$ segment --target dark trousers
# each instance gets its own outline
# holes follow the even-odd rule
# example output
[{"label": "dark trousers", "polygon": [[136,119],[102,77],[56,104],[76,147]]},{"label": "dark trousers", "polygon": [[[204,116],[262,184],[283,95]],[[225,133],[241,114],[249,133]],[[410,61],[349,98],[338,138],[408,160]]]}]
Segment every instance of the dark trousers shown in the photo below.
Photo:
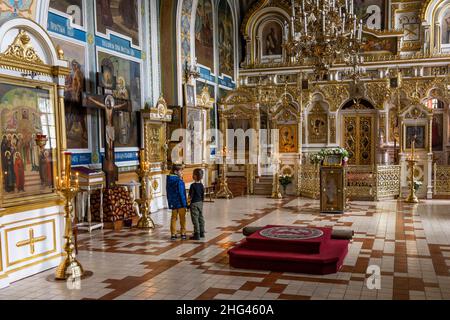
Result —
[{"label": "dark trousers", "polygon": [[203,215],[203,202],[195,202],[197,203],[192,203],[190,206],[191,217],[194,228],[194,233],[203,234],[205,231],[205,223]]}]

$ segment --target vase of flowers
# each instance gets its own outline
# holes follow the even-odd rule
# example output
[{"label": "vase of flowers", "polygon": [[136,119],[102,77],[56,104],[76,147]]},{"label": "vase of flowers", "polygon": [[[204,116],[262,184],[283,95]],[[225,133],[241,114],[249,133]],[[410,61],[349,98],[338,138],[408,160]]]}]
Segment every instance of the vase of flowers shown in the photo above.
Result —
[{"label": "vase of flowers", "polygon": [[286,190],[288,185],[292,183],[292,176],[287,174],[284,174],[279,177],[280,186],[281,185],[283,189],[283,193],[286,194]]}]

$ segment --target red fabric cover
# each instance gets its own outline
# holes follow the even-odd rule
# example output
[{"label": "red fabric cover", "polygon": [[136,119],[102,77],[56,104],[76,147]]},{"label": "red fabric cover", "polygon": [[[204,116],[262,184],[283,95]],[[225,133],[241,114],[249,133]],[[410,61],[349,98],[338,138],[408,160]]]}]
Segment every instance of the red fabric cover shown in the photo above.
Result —
[{"label": "red fabric cover", "polygon": [[[260,234],[260,231],[255,232],[246,238],[247,240],[246,248],[255,250],[272,251],[292,252],[303,253],[319,253],[321,245],[331,239],[332,228],[322,228],[318,227],[316,228],[324,232],[323,236],[317,238],[302,240],[280,239],[268,238]],[[260,230],[262,230],[274,227],[283,227],[276,225],[269,225]]]},{"label": "red fabric cover", "polygon": [[329,240],[321,246],[321,252],[317,254],[305,254],[293,252],[267,251],[260,250],[256,251],[246,247],[248,241],[243,241],[242,243],[228,251],[231,266],[236,268],[268,270],[275,271],[313,274],[324,275],[338,272],[342,265],[344,259],[348,252],[349,240],[333,240]]}]

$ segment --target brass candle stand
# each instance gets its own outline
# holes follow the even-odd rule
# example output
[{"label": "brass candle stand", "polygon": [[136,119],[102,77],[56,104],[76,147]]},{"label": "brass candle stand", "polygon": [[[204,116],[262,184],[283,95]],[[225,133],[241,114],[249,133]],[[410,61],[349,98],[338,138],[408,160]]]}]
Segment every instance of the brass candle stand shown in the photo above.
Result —
[{"label": "brass candle stand", "polygon": [[141,185],[141,198],[135,201],[138,203],[140,211],[142,215],[137,224],[137,228],[148,229],[154,229],[155,225],[150,215],[151,206],[151,202],[153,197],[153,190],[150,190],[150,196],[148,195],[147,186],[148,179],[150,176],[150,162],[145,160],[145,150],[140,150],[140,168],[135,171],[139,177]]},{"label": "brass candle stand", "polygon": [[276,199],[282,199],[283,197],[280,191],[279,171],[279,159],[277,155],[276,155],[273,161],[274,170],[273,181],[273,185],[271,198]]},{"label": "brass candle stand", "polygon": [[72,220],[71,214],[73,209],[73,201],[79,190],[78,173],[76,179],[72,179],[71,172],[71,153],[64,153],[64,176],[61,178],[56,177],[56,189],[64,198],[65,203],[64,207],[65,213],[65,243],[64,248],[65,256],[59,266],[57,267],[55,277],[58,280],[66,280],[71,277],[74,278],[80,278],[85,274],[82,266],[76,258],[75,249],[73,241]]},{"label": "brass candle stand", "polygon": [[410,193],[406,200],[404,201],[407,203],[419,203],[419,201],[416,195],[416,193],[414,185],[414,178],[415,166],[417,162],[415,159],[415,141],[412,141],[411,157],[407,161],[410,167],[411,172],[410,173]]},{"label": "brass candle stand", "polygon": [[222,151],[223,162],[222,167],[222,175],[219,182],[219,190],[216,194],[216,198],[232,199],[234,197],[231,191],[228,186],[227,179],[227,160],[226,162],[227,154],[227,149],[225,146]]}]

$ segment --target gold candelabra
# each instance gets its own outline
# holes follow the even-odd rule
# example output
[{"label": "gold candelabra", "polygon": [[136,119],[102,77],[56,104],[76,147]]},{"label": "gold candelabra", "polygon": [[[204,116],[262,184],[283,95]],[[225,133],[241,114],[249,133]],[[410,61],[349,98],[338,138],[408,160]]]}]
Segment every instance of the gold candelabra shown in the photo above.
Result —
[{"label": "gold candelabra", "polygon": [[227,179],[227,160],[226,162],[227,154],[227,147],[224,147],[222,151],[223,162],[222,169],[222,175],[220,179],[219,190],[216,195],[216,199],[217,198],[233,199],[233,195],[228,186]]},{"label": "gold candelabra", "polygon": [[414,184],[414,176],[415,166],[417,162],[415,159],[415,141],[414,139],[411,143],[411,155],[409,159],[406,160],[409,164],[411,172],[410,173],[410,193],[405,202],[410,203],[418,203],[419,201],[416,195],[416,192]]},{"label": "gold candelabra", "polygon": [[273,180],[273,185],[271,198],[276,199],[282,199],[283,197],[280,191],[279,171],[279,158],[276,154],[273,160],[274,171]]},{"label": "gold candelabra", "polygon": [[149,229],[154,229],[155,225],[150,215],[151,203],[153,196],[152,197],[153,192],[150,189],[150,195],[148,195],[147,186],[147,182],[150,175],[150,162],[145,160],[145,151],[143,148],[140,152],[140,168],[135,171],[138,175],[141,183],[141,198],[135,201],[138,203],[141,214],[142,212],[142,216],[139,220],[137,226],[138,228]]},{"label": "gold candelabra", "polygon": [[64,153],[63,166],[64,176],[60,178],[56,177],[56,189],[64,198],[65,203],[64,207],[65,213],[65,244],[64,246],[65,256],[59,266],[57,267],[55,277],[58,280],[66,280],[71,277],[74,278],[80,278],[83,276],[84,272],[83,268],[76,258],[75,250],[73,241],[72,220],[71,214],[73,210],[73,201],[79,190],[78,172],[75,179],[72,178],[71,173],[71,153]]}]

